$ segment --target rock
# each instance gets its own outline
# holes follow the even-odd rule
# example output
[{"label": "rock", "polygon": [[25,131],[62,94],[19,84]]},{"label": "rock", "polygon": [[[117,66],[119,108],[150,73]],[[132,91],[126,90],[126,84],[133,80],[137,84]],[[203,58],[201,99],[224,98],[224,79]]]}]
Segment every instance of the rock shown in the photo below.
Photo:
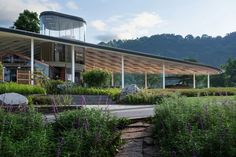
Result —
[{"label": "rock", "polygon": [[122,89],[120,96],[120,100],[123,100],[126,96],[130,94],[134,94],[140,92],[141,91],[138,87],[137,85],[133,84],[131,85],[130,85]]},{"label": "rock", "polygon": [[0,97],[0,105],[4,105],[15,106],[27,105],[28,103],[28,99],[24,96],[20,94],[16,93],[4,93],[6,94],[1,94]]}]

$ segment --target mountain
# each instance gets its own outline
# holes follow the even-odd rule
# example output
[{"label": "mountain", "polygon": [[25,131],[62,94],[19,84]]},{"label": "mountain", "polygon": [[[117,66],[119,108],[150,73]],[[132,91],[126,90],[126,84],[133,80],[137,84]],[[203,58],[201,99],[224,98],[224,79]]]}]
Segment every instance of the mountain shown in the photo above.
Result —
[{"label": "mountain", "polygon": [[180,35],[170,34],[166,34],[154,35],[150,37],[143,37],[132,40],[113,40],[106,43],[104,42],[99,43],[99,45],[109,46],[114,47],[127,49],[149,53],[162,56],[183,59],[194,59],[201,63],[203,63],[214,66],[218,67],[226,62],[230,58],[236,58],[236,32],[232,32],[234,33],[230,33],[223,37],[219,36],[215,37],[209,36],[205,34],[200,37],[199,36],[195,37],[191,35],[188,35],[184,37]]}]

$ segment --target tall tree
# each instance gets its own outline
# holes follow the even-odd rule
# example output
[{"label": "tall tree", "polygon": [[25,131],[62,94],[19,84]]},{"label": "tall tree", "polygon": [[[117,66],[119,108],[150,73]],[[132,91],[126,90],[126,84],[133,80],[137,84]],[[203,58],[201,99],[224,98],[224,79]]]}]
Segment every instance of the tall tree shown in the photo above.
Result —
[{"label": "tall tree", "polygon": [[222,66],[225,71],[224,73],[226,84],[226,86],[234,86],[235,88],[236,84],[236,59],[234,59],[230,58],[230,60],[229,58],[226,64]]},{"label": "tall tree", "polygon": [[39,21],[38,14],[36,12],[32,12],[28,10],[24,10],[23,13],[20,13],[18,19],[14,22],[14,26],[13,26],[14,28],[28,31],[39,33],[40,28],[39,25]]}]

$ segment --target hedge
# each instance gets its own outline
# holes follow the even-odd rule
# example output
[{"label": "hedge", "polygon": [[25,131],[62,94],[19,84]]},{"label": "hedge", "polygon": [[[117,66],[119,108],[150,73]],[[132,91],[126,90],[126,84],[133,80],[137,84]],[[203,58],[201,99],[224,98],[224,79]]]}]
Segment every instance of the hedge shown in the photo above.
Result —
[{"label": "hedge", "polygon": [[207,96],[227,96],[236,95],[236,88],[208,88],[204,89],[164,89],[166,90],[160,89],[150,89],[144,90],[138,93],[126,96],[123,100],[118,103],[129,104],[154,104],[158,102],[161,102],[164,97],[168,97],[172,95],[174,93],[176,93],[182,96],[192,97]]},{"label": "hedge", "polygon": [[69,88],[64,91],[64,94],[79,95],[106,95],[110,96],[113,100],[115,100],[119,97],[121,90],[117,88],[87,88],[78,86],[74,86],[76,87]]},{"label": "hedge", "polygon": [[0,83],[0,94],[15,92],[14,93],[24,94],[22,95],[37,94],[46,94],[46,92],[44,88],[37,86],[28,85],[13,83],[14,82],[7,83],[3,82],[5,83]]}]

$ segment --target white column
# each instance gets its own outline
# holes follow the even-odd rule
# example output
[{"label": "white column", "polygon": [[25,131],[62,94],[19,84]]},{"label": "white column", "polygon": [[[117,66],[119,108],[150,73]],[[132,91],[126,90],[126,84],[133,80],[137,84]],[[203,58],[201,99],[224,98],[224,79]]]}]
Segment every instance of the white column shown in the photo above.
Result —
[{"label": "white column", "polygon": [[193,74],[193,87],[195,90],[196,86],[196,76],[194,72]]},{"label": "white column", "polygon": [[207,88],[210,88],[210,74],[208,72],[207,79]]},{"label": "white column", "polygon": [[163,79],[163,89],[165,89],[165,64],[163,63],[162,75]]},{"label": "white column", "polygon": [[114,87],[114,72],[112,72],[111,75],[111,86]]},{"label": "white column", "polygon": [[31,85],[34,85],[34,39],[31,39]]},{"label": "white column", "polygon": [[148,87],[148,83],[147,85],[148,82],[147,77],[147,72],[145,72],[145,89],[149,88]]},{"label": "white column", "polygon": [[123,89],[125,84],[124,79],[124,58],[122,54],[121,59],[121,81],[122,87]]},{"label": "white column", "polygon": [[71,81],[74,83],[75,81],[75,49],[73,44],[71,47],[71,51],[72,59],[71,57],[72,64],[72,68],[71,69],[72,71],[71,70],[72,75]]}]

